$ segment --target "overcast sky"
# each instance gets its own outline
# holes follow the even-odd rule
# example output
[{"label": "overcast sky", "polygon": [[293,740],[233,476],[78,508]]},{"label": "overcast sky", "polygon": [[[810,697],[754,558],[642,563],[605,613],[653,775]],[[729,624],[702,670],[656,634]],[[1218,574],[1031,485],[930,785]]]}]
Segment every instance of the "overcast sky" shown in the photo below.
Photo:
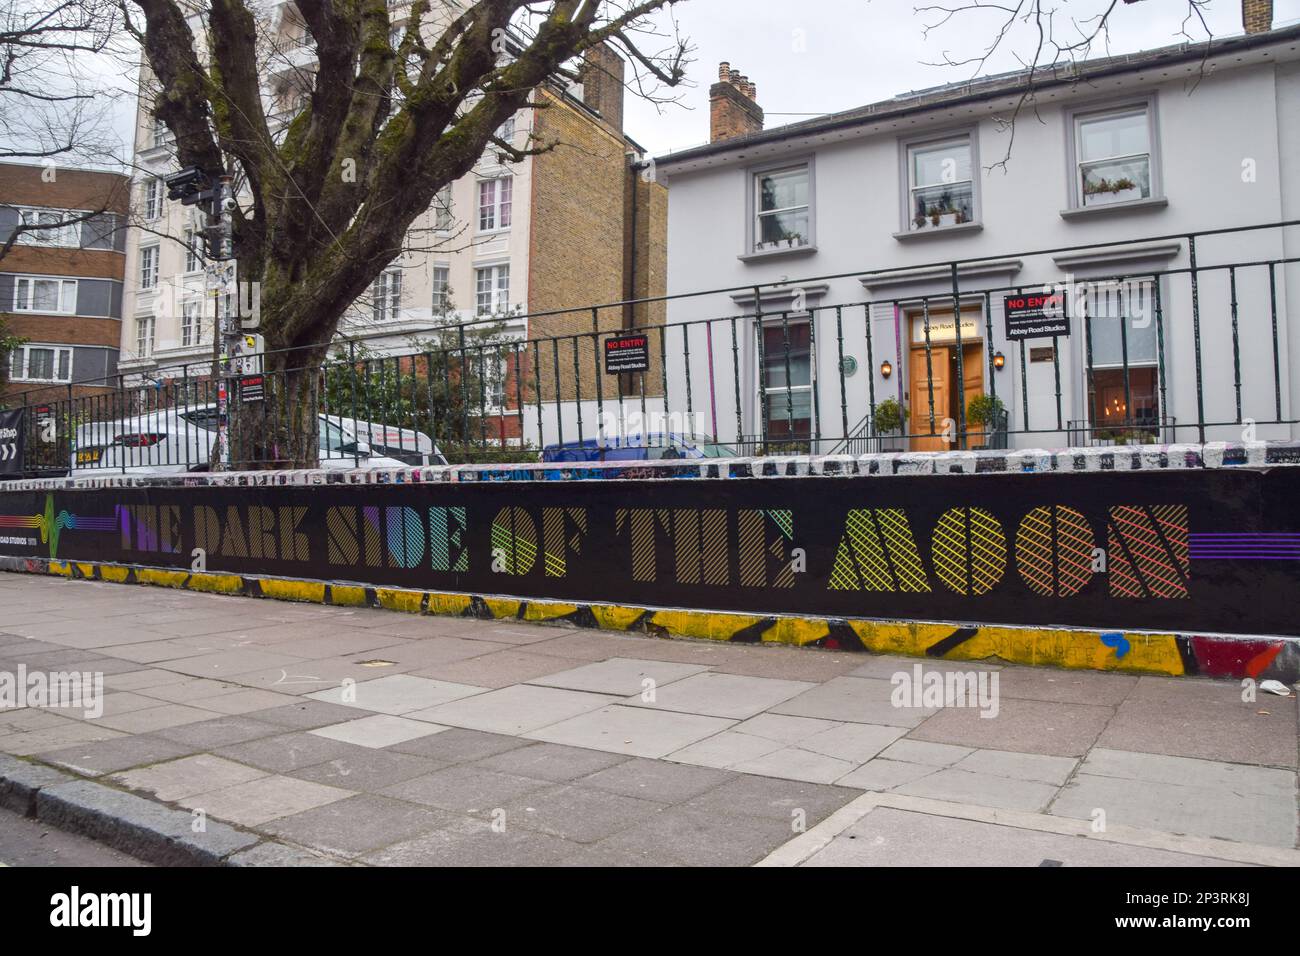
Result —
[{"label": "overcast sky", "polygon": [[[991,40],[1003,15],[995,11],[970,11],[925,37],[922,28],[938,16],[915,11],[928,0],[680,0],[672,10],[681,30],[697,48],[687,76],[694,86],[682,92],[681,104],[661,107],[630,97],[625,112],[626,131],[654,156],[703,143],[708,139],[708,87],[716,78],[719,61],[727,60],[758,87],[758,103],[765,111],[767,128],[808,118],[804,115],[836,112],[915,90],[971,78],[974,68],[934,66],[948,53],[953,60],[978,55]],[[1186,0],[1146,0],[1132,5],[1120,3],[1112,16],[1109,53],[1122,53],[1179,43]],[[1241,33],[1240,0],[1210,0],[1205,9],[1206,20],[1215,37]],[[1012,52],[1032,56],[1033,38],[1023,33],[1010,37],[1010,46],[981,72],[990,73],[1019,68]],[[1110,0],[1058,0],[1061,11],[1082,19],[1105,9]],[[1274,26],[1300,20],[1300,0],[1275,0]],[[1198,40],[1206,38],[1202,28],[1189,24],[1186,31]],[[1059,16],[1057,28],[1065,28],[1067,17]],[[1107,50],[1099,46],[1093,55],[1104,55]]]},{"label": "overcast sky", "polygon": [[[917,11],[917,6],[931,0],[681,0],[658,20],[664,30],[672,19],[695,48],[687,70],[688,86],[678,91],[679,103],[657,106],[629,93],[625,113],[625,130],[654,156],[708,142],[708,87],[716,80],[719,61],[727,60],[755,83],[768,128],[893,97],[898,94],[971,78],[975,68],[933,65],[946,58],[961,59],[979,55],[995,35],[1002,14],[991,10],[967,12],[925,37],[922,29],[939,15]],[[1118,4],[1111,21],[1109,48],[1099,43],[1092,55],[1129,52],[1181,42],[1187,0],[1144,0],[1140,3]],[[1216,37],[1241,33],[1240,0],[1207,0],[1204,10],[1208,26]],[[1032,55],[1033,37],[1023,31],[1009,36],[1000,52],[979,72],[987,74],[1021,67],[1015,57]],[[135,111],[134,93],[120,93],[108,107],[124,155],[129,155]],[[1112,0],[1057,0],[1061,10],[1081,20],[1105,9]],[[104,85],[121,91],[134,89],[134,70],[105,62]],[[1300,0],[1275,0],[1274,26],[1300,21]],[[1198,41],[1206,37],[1200,24],[1187,24],[1186,31]],[[1058,16],[1063,38],[1069,18]],[[957,5],[971,0],[948,0]]]}]

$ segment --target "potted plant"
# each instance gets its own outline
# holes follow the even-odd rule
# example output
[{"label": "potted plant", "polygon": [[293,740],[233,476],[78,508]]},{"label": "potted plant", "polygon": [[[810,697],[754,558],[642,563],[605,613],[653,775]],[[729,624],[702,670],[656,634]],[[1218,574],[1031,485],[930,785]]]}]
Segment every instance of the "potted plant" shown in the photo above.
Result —
[{"label": "potted plant", "polygon": [[1141,198],[1141,191],[1133,180],[1123,176],[1112,181],[1104,177],[1091,181],[1085,177],[1084,186],[1085,204],[1092,205],[1125,202]]},{"label": "potted plant", "polygon": [[881,450],[900,450],[900,443],[897,439],[903,432],[909,413],[896,398],[890,397],[875,405],[873,420],[876,436],[882,439]]},{"label": "potted plant", "polygon": [[984,439],[984,444],[972,446],[978,448],[988,447],[988,439],[992,430],[998,423],[1001,414],[1005,406],[1001,399],[989,394],[979,394],[971,398],[967,406],[966,419],[968,426],[974,426],[982,430],[968,434],[968,439]]}]

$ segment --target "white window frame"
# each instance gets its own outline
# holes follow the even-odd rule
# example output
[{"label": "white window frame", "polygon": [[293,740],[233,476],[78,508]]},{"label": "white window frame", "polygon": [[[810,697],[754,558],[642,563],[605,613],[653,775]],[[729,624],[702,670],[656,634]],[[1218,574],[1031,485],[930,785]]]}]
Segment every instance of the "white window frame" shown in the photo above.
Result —
[{"label": "white window frame", "polygon": [[[155,243],[139,247],[139,261],[137,271],[137,277],[142,291],[152,291],[158,288],[160,272],[159,255],[159,245]],[[150,265],[150,269],[146,270],[146,260]]]},{"label": "white window frame", "polygon": [[40,226],[39,217],[53,215],[60,224],[59,226],[42,228],[35,231],[19,233],[18,244],[56,248],[81,248],[81,223],[62,223],[69,217],[85,215],[85,212],[47,207],[17,207],[20,225],[28,227]]},{"label": "white window frame", "polygon": [[136,324],[136,350],[138,358],[147,358],[153,356],[155,341],[155,317],[151,314],[137,316],[135,320]]},{"label": "white window frame", "polygon": [[400,318],[402,295],[402,269],[395,267],[386,268],[375,280],[371,287],[372,304],[372,318],[377,323],[395,321]]},{"label": "white window frame", "polygon": [[[981,183],[979,175],[980,163],[977,128],[965,127],[900,140],[901,187],[901,224],[900,235],[918,235],[933,234],[959,227],[978,225],[982,222],[982,208]],[[971,217],[967,222],[933,226],[914,227],[914,194],[921,189],[931,189],[940,184],[918,185],[915,181],[914,155],[918,152],[933,150],[962,143],[966,144],[969,154],[971,179],[967,180],[954,180],[951,186],[970,184],[971,194]]]},{"label": "white window frame", "polygon": [[150,134],[150,148],[156,149],[171,145],[174,141],[174,137],[170,131],[157,115],[154,115],[151,122],[149,136]]},{"label": "white window frame", "polygon": [[[1141,98],[1084,105],[1069,111],[1065,125],[1067,140],[1066,156],[1069,210],[1074,211],[1126,208],[1136,203],[1163,202],[1164,192],[1161,164],[1157,102],[1154,94]],[[1150,181],[1150,196],[1124,202],[1086,206],[1083,201],[1081,161],[1079,153],[1081,123],[1110,116],[1119,116],[1143,111],[1147,122],[1148,174]]]},{"label": "white window frame", "polygon": [[185,261],[184,271],[189,275],[203,271],[203,259],[201,253],[204,241],[202,232],[196,226],[187,226],[184,231]]},{"label": "white window frame", "polygon": [[193,347],[201,344],[203,302],[200,298],[190,297],[182,301],[180,319],[180,343],[182,347]]},{"label": "white window frame", "polygon": [[[14,276],[14,288],[13,311],[53,315],[75,315],[77,306],[77,280],[56,277],[24,274]],[[35,290],[37,282],[59,282],[58,299],[58,307],[52,310],[34,308]],[[25,284],[26,290],[25,296],[23,288]]]},{"label": "white window frame", "polygon": [[[431,277],[432,301],[432,308],[435,315],[443,314],[450,309],[449,295],[450,287],[450,265],[443,263],[436,263],[432,266]],[[442,276],[441,283],[439,279],[440,272]]]},{"label": "white window frame", "polygon": [[161,179],[154,177],[148,177],[143,184],[144,191],[143,202],[143,218],[147,221],[156,221],[162,217],[163,203],[163,183]]},{"label": "white window frame", "polygon": [[[816,180],[815,155],[809,154],[749,167],[746,171],[746,240],[741,259],[760,258],[778,255],[811,253],[816,251]],[[800,168],[805,168],[808,180],[807,192],[808,234],[804,243],[798,246],[758,250],[757,246],[761,232],[759,228],[760,215],[771,215],[778,212],[804,208],[800,206],[761,212],[760,182],[763,175]]]},{"label": "white window frame", "polygon": [[[510,307],[510,262],[483,264],[475,266],[475,316],[492,316],[508,314]],[[486,275],[489,282],[484,290],[483,280]],[[488,308],[484,308],[484,295],[488,297],[487,302]]]},{"label": "white window frame", "polygon": [[[25,343],[14,348],[9,358],[10,364],[10,381],[23,382],[56,383],[71,382],[73,377],[73,360],[74,346],[43,343]],[[52,350],[54,354],[52,366],[53,373],[51,377],[36,377],[30,374],[30,350]],[[66,353],[67,359],[67,375],[59,376],[60,356]],[[18,357],[21,371],[15,371],[15,361]]]},{"label": "white window frame", "polygon": [[454,228],[455,222],[453,210],[453,195],[452,184],[447,184],[435,194],[434,203],[434,228],[437,233],[448,233]]},{"label": "white window frame", "polygon": [[[477,196],[477,231],[481,234],[504,232],[510,230],[513,220],[513,175],[479,179],[476,184]],[[485,190],[492,194],[486,203],[484,199]],[[509,198],[502,198],[508,186]]]}]

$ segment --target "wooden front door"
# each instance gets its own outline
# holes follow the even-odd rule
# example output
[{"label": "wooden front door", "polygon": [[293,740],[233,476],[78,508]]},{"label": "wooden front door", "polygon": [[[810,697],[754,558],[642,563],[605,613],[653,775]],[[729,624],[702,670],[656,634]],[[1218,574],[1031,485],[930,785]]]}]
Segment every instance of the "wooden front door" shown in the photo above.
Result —
[{"label": "wooden front door", "polygon": [[[909,386],[909,417],[905,429],[916,436],[911,439],[910,446],[913,451],[946,451],[952,448],[942,440],[945,422],[949,417],[950,395],[949,378],[950,350],[945,347],[932,347],[928,362],[925,348],[913,348],[910,353]],[[931,383],[933,387],[933,437],[929,434],[931,430],[930,411],[931,407],[930,388]]]}]

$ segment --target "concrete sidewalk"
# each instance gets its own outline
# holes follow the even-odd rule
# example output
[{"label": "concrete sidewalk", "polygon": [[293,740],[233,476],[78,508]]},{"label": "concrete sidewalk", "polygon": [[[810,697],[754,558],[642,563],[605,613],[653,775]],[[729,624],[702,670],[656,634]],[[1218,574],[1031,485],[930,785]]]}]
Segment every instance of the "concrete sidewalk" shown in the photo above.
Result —
[{"label": "concrete sidewalk", "polygon": [[[167,834],[203,814],[212,861],[415,865],[860,864],[1162,865],[1297,864],[1297,710],[1295,697],[1245,700],[1237,683],[895,658],[778,647],[685,642],[534,625],[420,616],[1,574],[0,673],[86,671],[104,674],[103,714],[37,707],[0,710],[0,754],[0,794],[8,772],[35,812],[78,828],[80,819],[156,813]],[[922,672],[997,677],[996,711],[894,699],[893,676]]]}]

